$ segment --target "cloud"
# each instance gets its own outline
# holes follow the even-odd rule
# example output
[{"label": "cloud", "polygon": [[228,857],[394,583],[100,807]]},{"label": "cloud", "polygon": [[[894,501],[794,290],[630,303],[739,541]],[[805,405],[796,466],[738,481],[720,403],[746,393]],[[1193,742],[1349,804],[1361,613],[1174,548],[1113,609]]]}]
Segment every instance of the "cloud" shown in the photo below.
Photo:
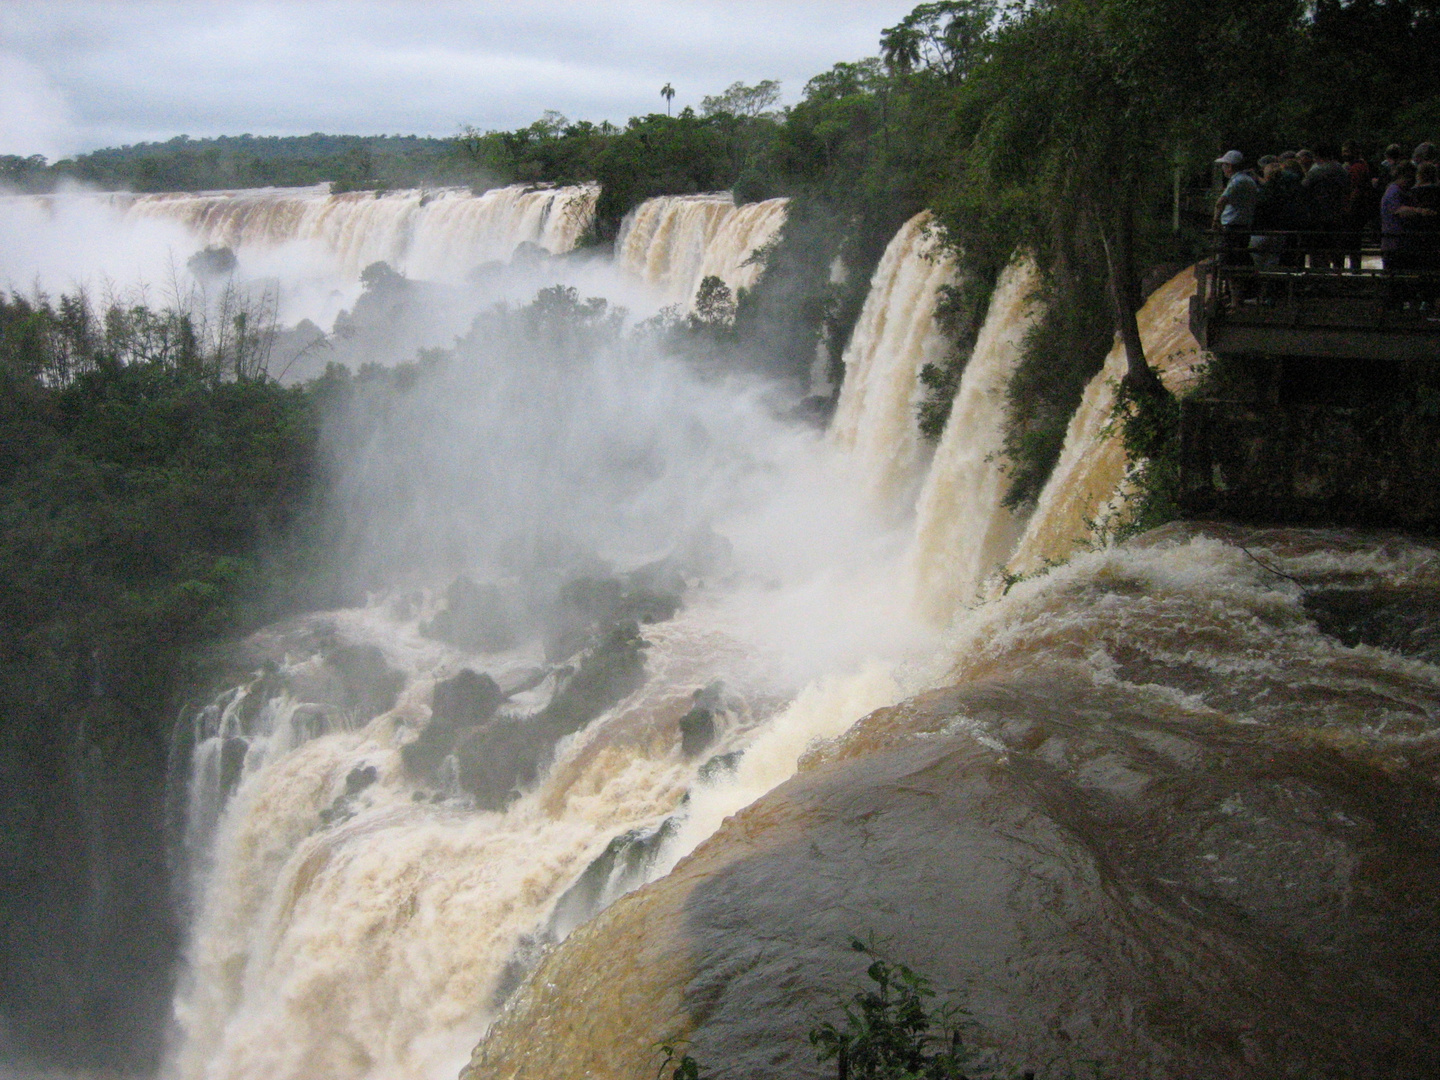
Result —
[{"label": "cloud", "polygon": [[335,132],[453,134],[463,123],[485,128],[519,126],[553,108],[573,118],[616,121],[664,108],[659,87],[674,83],[677,110],[736,81],[780,78],[793,102],[808,78],[837,62],[875,53],[880,29],[895,22],[913,5],[905,0],[756,0],[648,0],[582,5],[556,0],[518,0],[506,4],[380,0],[202,3],[137,0],[122,5],[91,0],[17,1],[0,6],[0,38],[63,91],[74,110],[79,136],[87,147],[187,135]]},{"label": "cloud", "polygon": [[75,148],[77,136],[65,99],[40,68],[17,55],[0,50],[0,153],[27,156],[41,154],[53,159],[63,156]]}]

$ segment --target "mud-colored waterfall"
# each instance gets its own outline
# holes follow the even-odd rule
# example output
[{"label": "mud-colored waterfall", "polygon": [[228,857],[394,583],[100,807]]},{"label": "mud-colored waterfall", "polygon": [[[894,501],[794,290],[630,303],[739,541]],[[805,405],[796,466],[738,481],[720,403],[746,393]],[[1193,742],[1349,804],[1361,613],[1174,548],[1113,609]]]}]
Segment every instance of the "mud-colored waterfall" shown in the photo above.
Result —
[{"label": "mud-colored waterfall", "polygon": [[[1117,340],[1100,372],[1088,383],[1079,407],[1069,423],[1061,457],[1037,501],[1037,505],[1009,563],[1010,573],[1029,574],[1066,560],[1093,540],[1093,525],[1117,511],[1128,464],[1121,440],[1111,425],[1116,388],[1126,369],[1124,350]],[[1186,269],[1149,297],[1137,316],[1147,357],[1171,391],[1182,391],[1195,380],[1203,355],[1188,326],[1189,301],[1195,290],[1194,271]]]},{"label": "mud-colored waterfall", "polygon": [[[846,352],[846,381],[828,434],[786,420],[762,387],[705,377],[617,336],[525,346],[479,330],[457,346],[454,372],[390,418],[407,439],[367,446],[342,487],[357,514],[386,503],[396,476],[410,499],[400,523],[380,518],[369,568],[443,518],[444,578],[267,629],[240,646],[233,685],[182,725],[189,758],[185,844],[196,900],[164,1080],[449,1080],[469,1057],[467,1080],[653,1077],[658,1043],[678,1039],[716,1075],[822,1077],[803,1035],[859,977],[849,935],[873,933],[962,999],[992,1065],[1065,1071],[1099,1059],[1119,1077],[1238,1075],[1277,1045],[1315,1075],[1366,1075],[1365,1062],[1422,1060],[1385,1051],[1387,1016],[1423,1051],[1440,1045],[1424,1012],[1440,970],[1437,889],[1400,868],[1400,853],[1426,844],[1440,707],[1440,551],[1401,539],[1183,528],[1123,548],[1094,552],[979,604],[988,578],[1074,556],[1086,526],[1124,485],[1124,454],[1106,433],[1118,352],[1087,390],[1058,467],[1028,524],[1001,505],[1004,386],[1030,318],[1034,271],[1021,262],[1002,275],[940,443],[930,455],[915,428],[919,370],[947,348],[934,320],[936,290],[956,277],[919,214],[889,244]],[[745,260],[784,223],[783,199],[736,208],[728,195],[651,199],[624,223],[611,283],[686,302],[707,273],[743,287],[757,270]],[[1190,279],[1182,275],[1151,298],[1140,317],[1147,350],[1171,386],[1187,378],[1198,355],[1183,326]],[[506,189],[479,230],[499,247],[544,239],[556,213],[524,200],[595,197]],[[477,245],[422,226],[437,197],[391,231],[409,257],[464,270]],[[293,238],[307,209],[276,198],[247,228]],[[315,197],[356,228],[391,197]],[[236,227],[219,203],[186,225],[224,243]],[[627,664],[635,675],[587,711],[575,702]],[[457,193],[446,214],[482,216],[479,199]],[[356,266],[384,253],[334,240]],[[1390,612],[1405,634],[1378,633],[1374,611]]]},{"label": "mud-colored waterfall", "polygon": [[961,605],[975,602],[984,583],[1004,565],[1020,533],[1024,519],[1003,505],[1007,482],[1003,466],[1003,440],[1006,386],[1019,356],[1022,339],[1036,312],[1031,301],[1037,278],[1031,263],[1021,262],[1006,268],[997,284],[918,501],[910,577],[916,605],[930,620],[945,623]]},{"label": "mud-colored waterfall", "polygon": [[385,261],[401,272],[422,279],[454,281],[485,262],[509,259],[521,243],[532,243],[553,254],[569,252],[590,223],[598,190],[593,186],[551,188],[501,187],[476,195],[463,188],[330,194],[328,184],[306,189],[266,189],[108,197],[132,220],[162,219],[180,222],[205,245],[225,245],[239,252],[276,248],[288,244],[311,245],[335,260],[340,273],[351,278],[372,262]]},{"label": "mud-colored waterfall", "polygon": [[[689,683],[644,694],[603,729],[571,740],[544,784],[502,813],[477,813],[452,791],[419,789],[404,773],[397,734],[424,723],[433,679],[471,660],[421,637],[383,608],[341,614],[326,625],[348,641],[372,644],[411,678],[395,709],[352,730],[305,727],[296,710],[315,715],[314,685],[327,660],[304,652],[304,627],[283,641],[275,677],[287,690],[233,739],[249,736],[251,746],[214,840],[214,857],[177,1009],[178,1041],[168,1072],[176,1078],[452,1077],[492,1015],[518,944],[543,928],[550,905],[615,835],[654,823],[674,808],[695,768],[673,752],[674,723],[690,705]],[[650,633],[656,662],[682,668],[703,686],[707,675],[683,634]],[[213,740],[202,731],[197,761],[213,753]]]},{"label": "mud-colored waterfall", "polygon": [[[484,584],[378,595],[368,608],[313,615],[253,637],[236,669],[236,683],[186,725],[190,762],[187,848],[199,884],[166,1076],[178,1080],[277,1080],[453,1077],[505,999],[545,950],[608,903],[669,867],[734,811],[792,775],[808,746],[905,693],[891,666],[930,642],[891,585],[905,535],[873,523],[830,444],[811,428],[778,418],[759,387],[708,381],[667,357],[620,349],[602,334],[593,348],[559,349],[480,332],[424,397],[393,407],[394,440],[364,448],[349,476],[356,515],[391,502],[387,464],[425,503],[374,531],[375,559],[428,542],[411,529],[453,530],[454,542],[436,545]],[[645,681],[580,714],[575,704],[617,661],[603,658],[587,669],[588,611],[611,596],[633,605]],[[436,628],[473,597],[512,612],[513,639],[456,644]],[[441,698],[466,671],[492,678],[503,701],[493,714],[460,725]],[[516,570],[515,553],[558,551],[572,561]],[[492,789],[476,778],[525,758]],[[607,561],[630,565],[662,556],[632,572],[607,573]],[[655,581],[685,602],[673,615]]]},{"label": "mud-colored waterfall", "polygon": [[667,302],[687,304],[693,300],[703,278],[716,275],[734,291],[754,285],[762,268],[750,259],[758,249],[775,237],[784,222],[788,199],[777,198],[737,207],[729,192],[709,194],[659,197],[645,201],[625,218],[616,241],[616,262],[624,273],[645,283]]},{"label": "mud-colored waterfall", "polygon": [[919,438],[915,417],[920,392],[919,373],[923,365],[941,360],[947,345],[934,320],[937,288],[954,280],[953,260],[937,249],[930,230],[931,215],[927,210],[908,221],[892,239],[874,273],[864,306],[843,354],[845,375],[829,437],[851,457],[858,482],[878,504],[904,505],[919,479],[927,457]]},{"label": "mud-colored waterfall", "polygon": [[[965,1040],[997,1074],[1084,1075],[1092,1061],[1120,1080],[1240,1075],[1383,1076],[1424,1071],[1440,1043],[1432,1018],[1440,943],[1433,818],[1435,737],[1440,728],[1439,549],[1414,541],[1322,533],[1172,528],[1146,545],[1092,553],[969,614],[957,627],[940,689],[877,712],[803,756],[798,775],[735,815],[666,877],[620,900],[545,958],[478,1050],[464,1080],[539,1080],[572,1075],[619,1080],[655,1074],[659,1044],[677,1042],[715,1076],[833,1078],[804,1037],[822,1018],[840,1022],[838,1001],[863,984],[864,959],[848,948],[850,937],[873,935],[893,958],[924,970],[971,1019]],[[1399,616],[1391,639],[1348,626],[1346,612],[1387,610]]]}]

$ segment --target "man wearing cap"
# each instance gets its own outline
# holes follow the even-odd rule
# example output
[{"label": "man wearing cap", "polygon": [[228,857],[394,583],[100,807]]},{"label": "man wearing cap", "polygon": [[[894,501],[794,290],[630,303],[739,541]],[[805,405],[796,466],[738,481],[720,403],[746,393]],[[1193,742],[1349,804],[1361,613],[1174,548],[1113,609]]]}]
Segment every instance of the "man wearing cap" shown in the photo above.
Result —
[{"label": "man wearing cap", "polygon": [[1245,159],[1239,150],[1231,150],[1216,160],[1228,182],[1217,202],[1212,224],[1223,230],[1223,265],[1250,266],[1251,261],[1248,250],[1255,212],[1260,193],[1258,184],[1252,175],[1241,168]]}]

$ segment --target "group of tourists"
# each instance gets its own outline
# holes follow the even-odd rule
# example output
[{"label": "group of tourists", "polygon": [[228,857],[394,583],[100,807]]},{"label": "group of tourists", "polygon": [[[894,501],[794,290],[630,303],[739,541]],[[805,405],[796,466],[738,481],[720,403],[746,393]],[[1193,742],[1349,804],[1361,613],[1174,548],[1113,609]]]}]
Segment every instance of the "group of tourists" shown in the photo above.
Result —
[{"label": "group of tourists", "polygon": [[1358,145],[1346,142],[1337,152],[1329,144],[1262,157],[1248,169],[1243,153],[1233,149],[1217,159],[1227,182],[1215,206],[1214,224],[1222,233],[1222,259],[1227,265],[1265,267],[1362,268],[1365,238],[1377,235],[1386,270],[1440,269],[1440,156],[1432,142],[1417,145],[1408,160],[1399,145],[1388,146],[1378,164],[1372,167]]}]

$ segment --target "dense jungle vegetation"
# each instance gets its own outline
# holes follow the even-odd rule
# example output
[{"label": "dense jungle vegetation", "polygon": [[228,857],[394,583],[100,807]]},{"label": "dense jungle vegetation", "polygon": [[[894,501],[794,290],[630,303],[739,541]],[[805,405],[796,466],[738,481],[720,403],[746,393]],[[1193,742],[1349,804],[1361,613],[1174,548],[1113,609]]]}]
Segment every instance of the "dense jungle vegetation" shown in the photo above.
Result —
[{"label": "dense jungle vegetation", "polygon": [[0,156],[0,183],[30,193],[50,192],[67,181],[107,189],[143,192],[194,191],[267,186],[306,186],[329,181],[340,191],[467,182],[472,174],[450,140],[412,136],[312,135],[303,136],[224,136],[196,139],[181,135],[161,143],[146,143],[101,149],[52,163],[41,157]]},{"label": "dense jungle vegetation", "polygon": [[[797,105],[777,110],[778,86],[737,84],[692,110],[633,118],[623,127],[569,122],[554,113],[517,132],[467,132],[457,143],[477,168],[506,181],[566,183],[593,180],[603,185],[592,242],[609,243],[629,209],[652,196],[730,188],[741,202],[786,195],[793,200],[783,240],[762,254],[768,270],[757,288],[738,298],[734,335],[741,353],[763,356],[767,368],[800,379],[823,335],[838,384],[840,355],[884,246],[902,222],[927,206],[937,212],[940,239],[958,253],[964,273],[941,305],[941,318],[956,346],[948,360],[923,375],[930,392],[918,418],[925,435],[938,437],[996,276],[1017,250],[1029,251],[1043,273],[1044,315],[1030,333],[1010,388],[1007,451],[1013,505],[1033,500],[1053,467],[1078,398],[1119,331],[1137,379],[1145,376],[1134,317],[1145,285],[1201,255],[1208,205],[1174,229],[1174,192],[1208,188],[1217,153],[1239,147],[1250,157],[1322,141],[1358,140],[1375,154],[1390,140],[1408,148],[1440,132],[1440,5],[1430,0],[1261,0],[1240,6],[1217,0],[1054,0],[1005,6],[992,0],[926,2],[880,36],[880,57],[838,64],[808,82]],[[829,271],[837,256],[847,272],[836,282]]]},{"label": "dense jungle vegetation", "polygon": [[280,387],[264,377],[264,336],[248,332],[238,311],[222,333],[189,315],[115,306],[98,318],[85,296],[31,300],[0,295],[0,625],[0,771],[6,796],[0,804],[0,902],[6,930],[0,981],[8,1039],[69,1066],[143,1070],[161,1029],[175,934],[162,828],[167,752],[180,692],[203,645],[284,612],[274,599],[297,584],[302,561],[294,541],[316,478],[318,417],[315,393]]},{"label": "dense jungle vegetation", "polygon": [[[40,159],[0,158],[0,183],[44,191],[65,179],[145,191],[333,182],[344,188],[598,181],[604,189],[590,243],[612,242],[624,215],[646,197],[730,188],[742,202],[784,195],[793,199],[783,238],[764,252],[761,283],[734,299],[714,289],[688,328],[690,348],[756,355],[771,372],[800,381],[823,339],[835,374],[874,267],[900,223],[929,206],[964,272],[940,310],[955,350],[924,377],[933,392],[918,421],[937,435],[998,273],[1019,249],[1041,268],[1046,305],[1010,387],[1008,457],[1014,503],[1034,499],[1058,455],[1069,415],[1118,331],[1129,344],[1147,270],[1190,262],[1201,240],[1190,224],[1172,229],[1173,187],[1207,188],[1215,154],[1235,146],[1251,156],[1325,138],[1411,145],[1440,133],[1440,1],[1406,0],[1042,0],[1016,5],[959,0],[923,4],[879,37],[879,57],[840,63],[809,81],[796,105],[780,109],[778,85],[735,86],[693,108],[598,125],[550,114],[517,132],[467,132],[456,140],[344,136],[197,138],[100,151],[51,165]],[[118,307],[97,313],[83,298],[0,297],[0,770],[7,792],[0,829],[4,1040],[68,1067],[150,1068],[164,1021],[175,939],[162,837],[166,746],[179,695],[206,647],[283,614],[339,598],[317,564],[327,528],[315,508],[327,476],[320,430],[328,404],[375,386],[402,387],[418,370],[335,372],[307,388],[282,388],[265,376],[266,333],[244,309],[206,323],[182,312]]]}]

